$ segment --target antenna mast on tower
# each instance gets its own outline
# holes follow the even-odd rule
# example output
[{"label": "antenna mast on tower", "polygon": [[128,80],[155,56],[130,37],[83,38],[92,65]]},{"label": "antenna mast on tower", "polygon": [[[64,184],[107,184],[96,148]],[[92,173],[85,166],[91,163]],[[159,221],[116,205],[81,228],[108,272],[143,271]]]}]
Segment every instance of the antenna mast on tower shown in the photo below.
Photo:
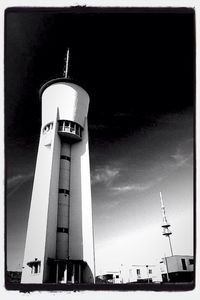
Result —
[{"label": "antenna mast on tower", "polygon": [[161,227],[163,228],[163,232],[162,234],[167,237],[168,237],[169,241],[170,248],[171,254],[172,257],[173,255],[172,246],[170,236],[172,233],[169,229],[170,226],[172,226],[168,223],[166,215],[164,203],[163,202],[162,193],[160,192],[161,207],[162,215],[163,219]]},{"label": "antenna mast on tower", "polygon": [[65,65],[64,76],[65,78],[69,78],[69,74],[68,76],[69,70],[69,49],[68,47],[67,51]]}]

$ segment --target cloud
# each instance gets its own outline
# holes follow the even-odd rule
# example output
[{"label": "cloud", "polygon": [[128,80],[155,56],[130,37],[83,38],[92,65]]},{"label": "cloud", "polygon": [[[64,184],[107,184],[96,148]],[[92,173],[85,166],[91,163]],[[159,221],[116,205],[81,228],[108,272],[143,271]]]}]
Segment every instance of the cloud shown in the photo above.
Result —
[{"label": "cloud", "polygon": [[184,165],[187,165],[187,163],[190,159],[191,157],[192,159],[192,153],[191,153],[188,155],[183,155],[179,153],[175,154],[171,156],[175,161],[175,165],[176,167],[180,167]]},{"label": "cloud", "polygon": [[162,181],[178,168],[191,164],[191,160],[193,155],[192,148],[193,150],[193,139],[189,138],[178,145],[178,146],[174,151],[174,153],[167,157],[157,161],[152,162],[152,164],[148,166],[149,173],[153,174],[152,175],[152,179],[147,177],[145,180],[146,169],[143,169],[144,176],[140,175],[135,182],[130,182],[130,178],[131,174],[130,167],[126,170],[122,165],[120,169],[112,169],[108,167],[96,170],[96,172],[93,177],[93,183],[104,182],[108,187],[109,185],[110,190],[116,194],[120,194],[132,191],[135,192],[142,192],[147,190],[151,188],[157,184]]},{"label": "cloud", "polygon": [[137,191],[139,192],[144,191],[150,188],[153,184],[154,183],[141,184],[133,183],[135,184],[125,185],[113,187],[110,189],[118,193],[121,193],[131,191]]},{"label": "cloud", "polygon": [[7,180],[7,184],[9,188],[11,187],[20,181],[24,176],[24,175],[19,174],[17,175],[12,177]]},{"label": "cloud", "polygon": [[129,117],[133,117],[138,115],[136,114],[135,114],[132,112],[117,112],[113,115],[116,117],[124,117],[122,118],[126,117],[124,118]]},{"label": "cloud", "polygon": [[99,131],[104,130],[108,128],[109,127],[104,124],[89,124],[89,130],[98,130]]},{"label": "cloud", "polygon": [[91,175],[91,183],[94,184],[101,183],[105,183],[106,185],[110,185],[113,181],[119,174],[119,169],[113,168],[109,168],[111,167],[107,166],[103,168],[98,168],[93,171]]},{"label": "cloud", "polygon": [[[121,204],[121,200],[119,199],[117,199],[113,200],[112,198],[112,200],[105,203],[104,208],[107,210],[112,210],[117,206],[120,204]],[[109,213],[109,217],[106,217],[110,219],[111,217]]]},{"label": "cloud", "polygon": [[7,182],[7,194],[8,198],[10,196],[20,188],[22,184],[29,180],[33,175],[33,173],[30,173],[26,174],[19,174],[8,179]]},{"label": "cloud", "polygon": [[188,164],[189,160],[193,157],[193,151],[192,153],[193,145],[193,139],[189,139],[185,141],[184,144],[183,144],[177,148],[175,154],[171,155],[171,157],[173,160],[175,164],[176,169],[177,168]]}]

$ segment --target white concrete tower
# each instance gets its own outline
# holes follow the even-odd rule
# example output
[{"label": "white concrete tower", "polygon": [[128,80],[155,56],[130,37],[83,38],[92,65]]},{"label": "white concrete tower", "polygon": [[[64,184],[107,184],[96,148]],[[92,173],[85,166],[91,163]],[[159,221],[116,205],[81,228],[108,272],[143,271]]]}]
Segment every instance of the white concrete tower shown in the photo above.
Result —
[{"label": "white concrete tower", "polygon": [[88,139],[87,116],[89,104],[89,96],[85,90],[67,78],[69,51],[67,57],[65,77],[52,80],[43,85],[40,91],[40,95],[42,102],[42,122],[39,145],[31,202],[28,225],[25,249],[21,283],[43,283],[47,282],[62,283],[94,283],[94,256],[91,195],[90,173]]}]

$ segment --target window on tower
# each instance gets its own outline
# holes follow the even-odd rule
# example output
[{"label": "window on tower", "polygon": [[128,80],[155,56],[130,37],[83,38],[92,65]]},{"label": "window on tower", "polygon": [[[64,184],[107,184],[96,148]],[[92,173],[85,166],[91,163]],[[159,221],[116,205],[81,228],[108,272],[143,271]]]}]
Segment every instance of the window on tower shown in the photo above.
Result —
[{"label": "window on tower", "polygon": [[65,155],[61,155],[60,158],[66,160],[71,161],[71,158],[70,157]]},{"label": "window on tower", "polygon": [[65,189],[59,189],[59,193],[62,194],[69,195],[69,190]]},{"label": "window on tower", "polygon": [[80,136],[80,126],[76,126],[76,134]]},{"label": "window on tower", "polygon": [[82,133],[82,127],[78,124],[76,122],[65,120],[59,120],[58,123],[58,130],[60,133],[64,133],[68,134],[69,133],[75,135],[79,137],[81,137]]},{"label": "window on tower", "polygon": [[51,123],[46,124],[43,129],[43,134],[45,134],[50,131],[53,127],[53,122],[49,122]]},{"label": "window on tower", "polygon": [[36,274],[40,273],[41,265],[41,261],[38,261],[36,257],[35,260],[27,263],[27,264],[31,269],[31,274]]},{"label": "window on tower", "polygon": [[75,125],[72,121],[71,123],[70,126],[71,124],[70,128],[70,132],[75,133]]},{"label": "window on tower", "polygon": [[35,274],[40,272],[40,263],[36,263],[38,264],[35,264],[34,274],[35,272]]},{"label": "window on tower", "polygon": [[57,227],[57,232],[68,233],[68,228],[62,227]]}]

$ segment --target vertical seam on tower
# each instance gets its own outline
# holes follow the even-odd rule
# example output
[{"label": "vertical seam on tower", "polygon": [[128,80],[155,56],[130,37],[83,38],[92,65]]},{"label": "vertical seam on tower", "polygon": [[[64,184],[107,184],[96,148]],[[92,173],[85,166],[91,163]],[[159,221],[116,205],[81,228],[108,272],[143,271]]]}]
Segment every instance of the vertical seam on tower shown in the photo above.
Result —
[{"label": "vertical seam on tower", "polygon": [[70,257],[69,253],[70,254],[69,248],[70,249],[69,247],[70,243],[69,244],[70,236],[70,209],[71,195],[70,197],[71,192],[70,187],[71,189],[71,162],[72,164],[71,155],[71,149],[72,145],[70,143],[70,154],[69,169],[69,189],[68,204],[68,245],[67,250],[68,248],[67,259],[71,258]]}]

